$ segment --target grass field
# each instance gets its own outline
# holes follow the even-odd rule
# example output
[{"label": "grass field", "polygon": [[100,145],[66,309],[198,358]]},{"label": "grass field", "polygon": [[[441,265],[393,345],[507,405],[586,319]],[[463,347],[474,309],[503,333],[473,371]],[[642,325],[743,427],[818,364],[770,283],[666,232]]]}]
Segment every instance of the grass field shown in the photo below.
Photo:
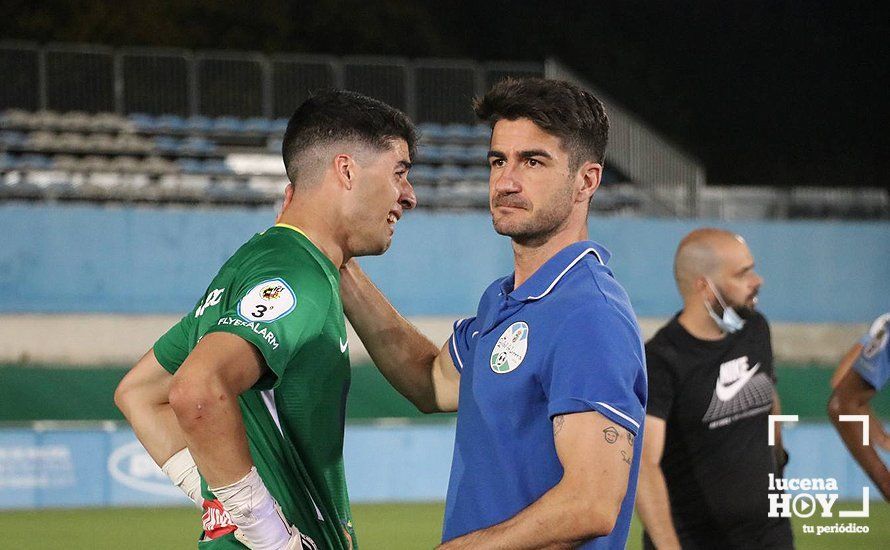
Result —
[{"label": "grass field", "polygon": [[[0,547],[18,550],[63,550],[145,549],[157,550],[194,548],[199,521],[197,511],[181,508],[155,509],[107,509],[0,512],[0,530],[3,534]],[[354,505],[354,514],[360,545],[365,550],[408,550],[433,548],[439,539],[443,506],[439,503],[425,504],[392,504]],[[846,550],[890,548],[890,505],[872,502],[870,518],[853,520],[860,525],[867,525],[870,529],[869,534],[824,534],[820,536],[801,533],[801,524],[833,524],[841,521],[837,518],[820,520],[796,520],[794,529],[797,547],[801,550],[841,549]],[[635,519],[627,549],[640,549],[640,525]]]}]

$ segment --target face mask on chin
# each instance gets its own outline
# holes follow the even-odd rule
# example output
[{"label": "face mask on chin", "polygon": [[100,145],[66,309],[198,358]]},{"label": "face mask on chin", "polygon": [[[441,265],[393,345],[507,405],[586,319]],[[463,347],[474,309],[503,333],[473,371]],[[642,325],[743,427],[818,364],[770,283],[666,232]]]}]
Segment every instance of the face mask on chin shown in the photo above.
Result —
[{"label": "face mask on chin", "polygon": [[707,299],[703,301],[710,316],[723,332],[731,334],[737,332],[743,328],[745,324],[745,320],[731,307],[727,305],[722,296],[710,279],[706,277],[705,279],[721,306],[723,310],[722,316],[718,316]]}]

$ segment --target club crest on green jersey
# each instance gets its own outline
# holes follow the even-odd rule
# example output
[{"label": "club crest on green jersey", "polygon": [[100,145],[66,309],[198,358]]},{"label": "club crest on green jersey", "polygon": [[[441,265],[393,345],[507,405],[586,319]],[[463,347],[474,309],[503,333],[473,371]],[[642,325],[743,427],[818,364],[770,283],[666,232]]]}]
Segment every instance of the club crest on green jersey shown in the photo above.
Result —
[{"label": "club crest on green jersey", "polygon": [[524,359],[527,351],[529,330],[527,323],[520,321],[514,323],[502,333],[495,346],[490,358],[490,367],[495,373],[502,374],[510,372],[518,368]]},{"label": "club crest on green jersey", "polygon": [[241,318],[248,321],[263,322],[270,322],[281,318],[288,314],[294,309],[296,302],[295,294],[286,282],[279,277],[261,282],[246,293],[238,303],[238,313]]}]

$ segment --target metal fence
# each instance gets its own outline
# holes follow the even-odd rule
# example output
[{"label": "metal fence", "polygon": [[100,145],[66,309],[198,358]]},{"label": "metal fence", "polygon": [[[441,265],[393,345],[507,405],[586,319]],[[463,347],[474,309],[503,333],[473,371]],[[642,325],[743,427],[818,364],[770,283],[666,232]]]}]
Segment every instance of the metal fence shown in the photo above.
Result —
[{"label": "metal fence", "polygon": [[493,82],[507,76],[544,75],[544,63],[479,63],[468,60],[409,59],[396,57],[343,57],[300,55],[265,55],[247,52],[221,52],[150,48],[115,49],[99,46],[64,44],[39,45],[19,42],[2,42],[0,48],[0,110],[9,109],[130,113],[249,117],[287,117],[312,91],[332,87],[351,89],[375,97],[402,109],[419,122],[472,123],[471,98],[482,93]]},{"label": "metal fence", "polygon": [[619,104],[603,94],[555,60],[549,59],[546,66],[546,77],[571,81],[591,91],[605,104],[610,121],[610,134],[607,161],[614,164],[620,171],[645,190],[649,214],[694,217],[699,213],[697,204],[701,189],[706,184],[706,174],[704,165],[689,156],[653,130]]}]

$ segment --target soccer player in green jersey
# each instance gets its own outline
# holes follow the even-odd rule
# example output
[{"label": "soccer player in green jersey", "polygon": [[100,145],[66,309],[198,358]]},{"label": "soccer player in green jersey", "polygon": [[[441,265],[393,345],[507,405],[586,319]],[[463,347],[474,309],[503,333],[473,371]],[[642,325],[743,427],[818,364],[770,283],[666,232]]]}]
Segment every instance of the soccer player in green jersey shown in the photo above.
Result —
[{"label": "soccer player in green jersey", "polygon": [[353,256],[382,254],[390,245],[395,225],[403,211],[415,207],[416,199],[407,177],[416,140],[414,126],[402,112],[376,100],[352,92],[336,91],[316,95],[301,105],[290,119],[283,143],[283,156],[289,182],[276,224],[245,243],[221,268],[193,309],[161,338],[121,381],[114,398],[148,452],[174,482],[204,511],[201,548],[301,549],[347,549],[356,547],[345,480],[342,455],[346,397],[350,380],[347,339],[339,288],[339,268]]}]

